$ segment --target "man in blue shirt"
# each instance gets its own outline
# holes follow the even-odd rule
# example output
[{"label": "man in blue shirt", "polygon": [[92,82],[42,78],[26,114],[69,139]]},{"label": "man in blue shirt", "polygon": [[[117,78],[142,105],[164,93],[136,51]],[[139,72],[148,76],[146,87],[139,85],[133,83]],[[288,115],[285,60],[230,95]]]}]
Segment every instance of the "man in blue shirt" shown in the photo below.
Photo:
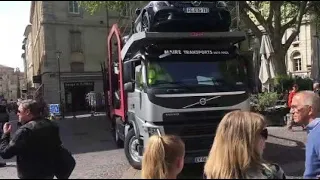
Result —
[{"label": "man in blue shirt", "polygon": [[306,146],[306,152],[305,167],[304,178],[317,178],[320,174],[320,138],[319,140],[320,134],[320,118],[319,114],[320,108],[320,99],[318,95],[312,91],[301,91],[294,96],[292,102],[291,107],[291,111],[293,114],[293,120],[297,123],[307,125],[307,130],[308,134]]}]

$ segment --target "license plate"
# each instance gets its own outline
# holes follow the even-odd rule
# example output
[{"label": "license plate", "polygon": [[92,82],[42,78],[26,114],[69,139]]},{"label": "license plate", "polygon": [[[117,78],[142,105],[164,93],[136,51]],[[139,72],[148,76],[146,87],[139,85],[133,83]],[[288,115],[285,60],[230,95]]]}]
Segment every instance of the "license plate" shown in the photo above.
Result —
[{"label": "license plate", "polygon": [[197,163],[206,162],[207,158],[207,156],[202,156],[204,157],[196,157],[195,159],[195,163]]},{"label": "license plate", "polygon": [[209,13],[209,8],[203,7],[187,7],[189,8],[184,8],[184,12],[187,13]]}]

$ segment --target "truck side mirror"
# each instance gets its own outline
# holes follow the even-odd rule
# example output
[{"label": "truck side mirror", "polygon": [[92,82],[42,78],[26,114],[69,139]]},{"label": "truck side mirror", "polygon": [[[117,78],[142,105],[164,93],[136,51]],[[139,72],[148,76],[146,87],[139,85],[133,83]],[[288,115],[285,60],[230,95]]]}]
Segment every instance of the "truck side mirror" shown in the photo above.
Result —
[{"label": "truck side mirror", "polygon": [[124,83],[132,82],[133,80],[134,75],[134,71],[133,62],[125,62],[123,65],[123,79]]},{"label": "truck side mirror", "polygon": [[141,9],[139,8],[138,7],[135,11],[136,15],[139,16],[141,12]]},{"label": "truck side mirror", "polygon": [[134,92],[135,87],[135,83],[133,82],[128,82],[124,84],[124,91],[128,93]]}]

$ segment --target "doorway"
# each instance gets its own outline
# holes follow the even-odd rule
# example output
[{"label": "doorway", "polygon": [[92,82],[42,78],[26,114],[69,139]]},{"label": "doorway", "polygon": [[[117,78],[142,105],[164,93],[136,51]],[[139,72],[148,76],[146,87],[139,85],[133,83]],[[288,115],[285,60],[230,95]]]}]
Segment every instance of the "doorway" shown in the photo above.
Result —
[{"label": "doorway", "polygon": [[65,93],[66,111],[69,112],[85,111],[88,109],[88,105],[86,99],[86,94],[90,92],[90,91],[94,91],[94,82],[67,82],[69,83],[64,83]]}]

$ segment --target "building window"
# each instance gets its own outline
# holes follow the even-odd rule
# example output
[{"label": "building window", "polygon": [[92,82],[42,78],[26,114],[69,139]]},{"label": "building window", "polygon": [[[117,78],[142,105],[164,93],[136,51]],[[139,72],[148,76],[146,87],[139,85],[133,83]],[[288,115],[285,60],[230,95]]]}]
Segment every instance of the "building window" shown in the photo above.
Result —
[{"label": "building window", "polygon": [[72,31],[71,33],[70,31],[71,41],[71,52],[82,52],[81,43],[81,32],[77,31]]},{"label": "building window", "polygon": [[70,64],[71,70],[71,72],[84,72],[84,63],[80,62],[73,62]]},{"label": "building window", "polygon": [[69,1],[69,13],[75,14],[79,14],[80,13],[78,1]]},{"label": "building window", "polygon": [[293,63],[293,67],[294,71],[301,71],[302,69],[302,63],[301,54],[299,52],[295,52],[292,56]]}]

